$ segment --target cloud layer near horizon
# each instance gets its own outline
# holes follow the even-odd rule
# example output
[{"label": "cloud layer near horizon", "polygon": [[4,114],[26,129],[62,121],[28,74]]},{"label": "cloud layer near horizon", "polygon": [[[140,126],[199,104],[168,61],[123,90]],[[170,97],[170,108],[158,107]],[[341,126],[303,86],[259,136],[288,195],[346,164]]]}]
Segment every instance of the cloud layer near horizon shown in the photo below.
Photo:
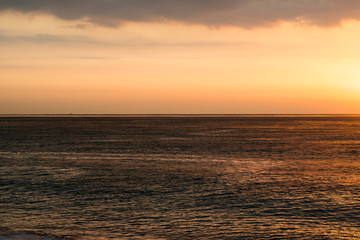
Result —
[{"label": "cloud layer near horizon", "polygon": [[247,28],[270,25],[279,21],[283,21],[298,22],[323,26],[328,26],[335,25],[346,19],[360,20],[360,1],[356,0],[244,0],[64,0],[60,1],[56,0],[2,0],[0,3],[0,10],[11,10],[20,11],[26,13],[48,13],[67,20],[84,19],[100,25],[115,26],[127,21],[140,22],[177,21],[177,22],[201,24],[212,26],[233,25]]}]

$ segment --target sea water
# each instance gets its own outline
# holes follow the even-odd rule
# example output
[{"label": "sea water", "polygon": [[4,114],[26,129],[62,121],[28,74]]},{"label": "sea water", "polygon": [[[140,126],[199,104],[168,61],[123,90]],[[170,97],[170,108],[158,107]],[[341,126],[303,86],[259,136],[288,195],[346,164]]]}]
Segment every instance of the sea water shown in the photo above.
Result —
[{"label": "sea water", "polygon": [[0,117],[0,240],[111,239],[360,239],[360,116],[218,116],[84,116]]}]

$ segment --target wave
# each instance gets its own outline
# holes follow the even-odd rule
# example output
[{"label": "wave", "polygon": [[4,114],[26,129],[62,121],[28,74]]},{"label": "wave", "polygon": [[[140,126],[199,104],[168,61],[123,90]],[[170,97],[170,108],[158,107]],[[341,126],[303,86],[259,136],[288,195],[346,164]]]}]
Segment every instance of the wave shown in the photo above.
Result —
[{"label": "wave", "polygon": [[60,238],[55,236],[48,236],[41,234],[25,232],[1,232],[0,235],[0,240],[65,240],[64,238]]}]

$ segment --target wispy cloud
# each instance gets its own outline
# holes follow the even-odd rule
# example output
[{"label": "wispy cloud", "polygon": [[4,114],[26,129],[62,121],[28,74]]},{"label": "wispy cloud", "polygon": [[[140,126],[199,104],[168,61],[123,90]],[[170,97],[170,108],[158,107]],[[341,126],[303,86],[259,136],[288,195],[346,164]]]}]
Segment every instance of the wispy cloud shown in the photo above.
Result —
[{"label": "wispy cloud", "polygon": [[23,12],[38,12],[49,13],[63,19],[73,20],[74,19],[86,19],[94,23],[110,26],[116,26],[124,21],[146,22],[163,21],[176,21],[190,23],[203,24],[212,26],[225,25],[234,25],[242,27],[250,27],[270,25],[279,21],[285,21],[298,22],[323,26],[328,26],[337,24],[346,19],[360,19],[360,1],[356,0],[220,0],[114,0],[64,0],[60,1],[56,0],[2,0],[0,3],[0,10],[6,10],[10,9]]},{"label": "wispy cloud", "polygon": [[65,59],[74,59],[91,60],[108,60],[117,59],[117,60],[119,59],[114,57],[98,56],[58,56],[58,58]]},{"label": "wispy cloud", "polygon": [[39,34],[27,36],[23,35],[15,35],[17,36],[10,35],[6,35],[0,34],[0,42],[28,42],[49,43],[98,43],[98,42],[89,38],[83,36],[63,35],[40,34]]},{"label": "wispy cloud", "polygon": [[[71,35],[57,35],[47,34],[25,35],[10,35],[0,34],[0,42],[23,43],[23,42],[40,43],[53,43],[57,44],[64,43],[77,43],[94,45],[113,46],[119,46],[117,47],[125,46],[130,47],[128,46],[139,47],[143,46],[150,47],[197,47],[220,46],[243,46],[254,45],[254,42],[242,41],[184,41],[180,42],[168,41],[160,41],[138,40],[140,39],[117,41],[109,42],[96,40],[85,36]],[[94,59],[98,57],[96,57],[89,57]]]}]

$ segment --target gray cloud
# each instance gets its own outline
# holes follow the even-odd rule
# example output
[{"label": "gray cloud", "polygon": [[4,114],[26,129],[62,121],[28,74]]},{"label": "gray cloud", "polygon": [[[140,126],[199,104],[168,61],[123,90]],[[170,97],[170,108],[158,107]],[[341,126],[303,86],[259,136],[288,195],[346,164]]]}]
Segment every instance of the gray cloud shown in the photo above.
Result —
[{"label": "gray cloud", "polygon": [[323,26],[329,26],[337,24],[346,19],[360,19],[360,0],[60,0],[1,0],[0,5],[0,10],[6,10],[10,9],[27,13],[30,12],[41,12],[55,15],[60,18],[69,20],[85,18],[93,23],[110,26],[116,26],[123,21],[145,22],[172,21],[201,24],[213,26],[229,25],[233,25],[247,28],[270,25],[281,20],[311,24]]}]

